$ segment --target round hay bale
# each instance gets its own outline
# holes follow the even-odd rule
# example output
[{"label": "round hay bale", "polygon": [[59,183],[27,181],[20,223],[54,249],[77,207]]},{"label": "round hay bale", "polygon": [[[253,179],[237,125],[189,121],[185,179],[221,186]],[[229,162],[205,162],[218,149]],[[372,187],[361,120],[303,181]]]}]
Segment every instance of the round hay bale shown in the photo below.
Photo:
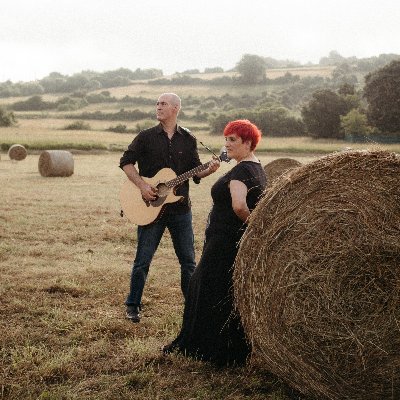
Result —
[{"label": "round hay bale", "polygon": [[41,175],[45,177],[64,177],[71,176],[74,171],[74,160],[72,155],[70,152],[62,150],[46,150],[41,153],[39,159],[38,164],[38,168]]},{"label": "round hay bale", "polygon": [[268,186],[270,186],[278,177],[294,168],[298,167],[302,165],[302,163],[294,159],[288,158],[279,158],[270,162],[264,166],[264,170],[266,174],[267,178]]},{"label": "round hay bale", "polygon": [[27,151],[23,145],[18,144],[14,144],[9,148],[8,153],[10,160],[16,160],[18,161],[23,160],[25,159],[27,155]]},{"label": "round hay bale", "polygon": [[253,346],[253,352],[270,371],[304,394],[323,399],[400,399],[400,156],[393,153],[378,151],[351,151],[329,155],[298,168],[285,178],[280,179],[265,194],[252,214],[235,262],[234,289],[237,309],[242,319],[245,331]]}]

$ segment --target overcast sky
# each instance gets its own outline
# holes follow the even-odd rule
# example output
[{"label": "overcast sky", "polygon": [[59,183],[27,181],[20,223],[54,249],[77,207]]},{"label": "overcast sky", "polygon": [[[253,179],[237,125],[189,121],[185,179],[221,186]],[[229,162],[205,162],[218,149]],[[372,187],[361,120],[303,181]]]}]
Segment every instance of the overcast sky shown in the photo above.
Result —
[{"label": "overcast sky", "polygon": [[343,56],[370,57],[385,53],[400,53],[400,11],[399,0],[233,0],[13,0],[2,3],[0,15],[0,83],[9,79],[14,82],[40,79],[55,71],[68,75],[87,70],[102,72],[122,67],[134,70],[138,68],[161,68],[165,75],[194,68],[202,71],[207,67],[233,68],[244,54],[251,54],[278,59],[317,63],[332,50],[336,50]]}]

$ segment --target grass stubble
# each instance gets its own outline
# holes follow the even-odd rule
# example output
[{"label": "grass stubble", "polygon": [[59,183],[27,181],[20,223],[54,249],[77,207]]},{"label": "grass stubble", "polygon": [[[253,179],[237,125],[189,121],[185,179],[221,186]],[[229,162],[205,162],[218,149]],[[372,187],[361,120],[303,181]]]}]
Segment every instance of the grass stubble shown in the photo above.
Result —
[{"label": "grass stubble", "polygon": [[[136,229],[127,219],[119,217],[119,191],[125,175],[117,166],[122,151],[132,139],[132,135],[105,132],[115,121],[90,121],[91,131],[67,131],[63,128],[68,121],[51,112],[37,118],[19,118],[18,127],[0,128],[1,145],[18,143],[29,146],[27,159],[20,161],[8,161],[4,148],[0,164],[0,399],[271,399],[282,400],[299,396],[259,366],[223,369],[176,355],[162,357],[160,347],[171,340],[179,331],[183,309],[179,278],[179,267],[168,233],[163,237],[151,267],[143,298],[143,317],[140,324],[131,324],[124,316],[124,302],[128,288],[132,261],[135,249]],[[343,141],[314,140],[310,138],[269,138],[262,141],[258,150],[268,152],[260,157],[263,166],[276,158],[287,156],[305,163],[318,157],[306,155],[336,151],[350,145]],[[196,252],[196,258],[200,258],[206,220],[211,205],[210,188],[217,178],[232,167],[223,164],[218,172],[202,181],[200,185],[191,184]],[[38,171],[38,152],[51,149],[65,149],[74,152],[75,173],[67,178],[43,178]],[[111,96],[139,95],[154,98],[171,88],[143,84],[114,89]],[[207,126],[202,130],[192,128],[189,121],[183,121],[183,125],[191,128],[198,138],[216,151],[222,147],[223,137],[209,135]],[[198,95],[210,96],[210,86],[195,88]],[[214,95],[223,95],[227,89],[214,88]],[[193,95],[193,88],[188,87],[180,96]],[[398,152],[398,145],[381,146]],[[209,154],[202,154],[203,162],[210,160]],[[21,99],[2,99],[3,104]],[[52,96],[44,95],[45,100],[56,100]],[[350,144],[354,149],[364,145]],[[126,125],[132,129],[136,123]],[[87,149],[97,149],[89,154]]]},{"label": "grass stubble", "polygon": [[[125,319],[123,305],[128,288],[136,237],[135,227],[125,218],[119,217],[119,190],[125,176],[117,166],[120,153],[74,155],[75,173],[69,178],[42,178],[38,171],[38,155],[31,155],[19,162],[1,160],[0,165],[1,202],[0,207],[0,348],[0,398],[15,399],[283,399],[294,397],[289,389],[267,372],[253,366],[224,369],[177,355],[163,357],[159,349],[179,332],[182,313],[182,299],[179,280],[179,267],[168,233],[164,236],[152,264],[143,299],[143,317],[140,324],[133,324]],[[224,164],[217,173],[197,185],[191,184],[197,260],[201,252],[206,219],[211,203],[209,195],[211,184],[232,166]],[[264,164],[273,158],[264,157]]]}]

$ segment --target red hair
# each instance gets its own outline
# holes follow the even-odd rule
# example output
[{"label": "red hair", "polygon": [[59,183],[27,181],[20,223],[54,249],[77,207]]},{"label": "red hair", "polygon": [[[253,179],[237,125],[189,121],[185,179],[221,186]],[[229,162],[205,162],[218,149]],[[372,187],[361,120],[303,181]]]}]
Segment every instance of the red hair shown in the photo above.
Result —
[{"label": "red hair", "polygon": [[251,141],[251,145],[250,150],[252,151],[255,149],[261,138],[261,132],[258,127],[246,119],[241,120],[237,120],[229,122],[226,126],[223,133],[225,137],[230,135],[235,134],[241,138],[243,142]]}]

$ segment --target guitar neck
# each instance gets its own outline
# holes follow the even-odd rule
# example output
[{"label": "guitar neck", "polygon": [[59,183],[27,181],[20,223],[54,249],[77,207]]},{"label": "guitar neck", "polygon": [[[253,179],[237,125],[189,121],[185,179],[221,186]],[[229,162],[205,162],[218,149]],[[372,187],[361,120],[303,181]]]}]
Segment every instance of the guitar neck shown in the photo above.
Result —
[{"label": "guitar neck", "polygon": [[192,169],[180,175],[173,179],[166,182],[165,183],[166,187],[172,188],[180,184],[194,176],[198,173],[203,171],[207,169],[212,161],[210,161],[206,163]]}]

